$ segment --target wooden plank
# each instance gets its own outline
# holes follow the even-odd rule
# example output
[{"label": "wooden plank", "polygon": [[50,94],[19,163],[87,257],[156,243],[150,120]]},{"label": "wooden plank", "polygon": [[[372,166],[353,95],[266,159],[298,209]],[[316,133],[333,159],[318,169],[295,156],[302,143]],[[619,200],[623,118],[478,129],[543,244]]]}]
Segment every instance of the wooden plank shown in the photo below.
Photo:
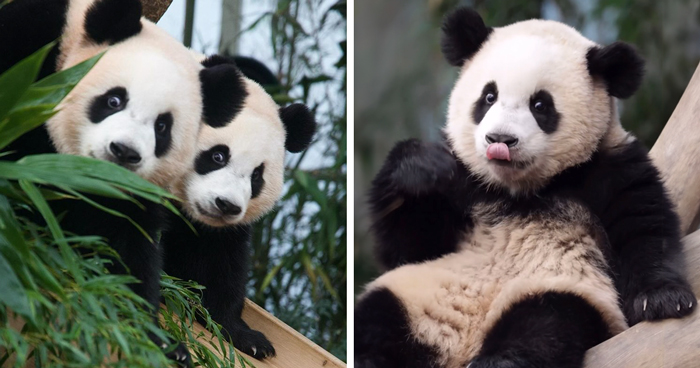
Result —
[{"label": "wooden plank", "polygon": [[261,362],[249,357],[247,358],[258,368],[345,368],[347,365],[334,356],[257,305],[246,299],[245,305],[242,316],[250,327],[263,333],[272,343],[276,350],[276,357]]},{"label": "wooden plank", "polygon": [[675,203],[682,221],[682,229],[684,233],[698,228],[700,208],[700,64],[692,77],[690,82],[669,120],[650,153],[655,164],[661,171],[671,196]]}]

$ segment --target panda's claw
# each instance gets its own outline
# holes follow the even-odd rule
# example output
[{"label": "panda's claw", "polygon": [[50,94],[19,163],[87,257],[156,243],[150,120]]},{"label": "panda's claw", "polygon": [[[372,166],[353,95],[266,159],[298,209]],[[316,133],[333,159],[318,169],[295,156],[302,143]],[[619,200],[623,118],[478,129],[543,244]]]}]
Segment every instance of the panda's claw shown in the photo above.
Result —
[{"label": "panda's claw", "polygon": [[257,353],[257,348],[255,346],[251,346],[252,352],[253,350],[253,355],[256,355]]},{"label": "panda's claw", "polygon": [[650,321],[661,320],[671,318],[682,318],[692,313],[696,304],[696,298],[690,286],[682,280],[671,280],[658,284],[645,290],[639,291],[628,296],[623,304],[623,310],[630,326],[634,325],[642,321]]}]

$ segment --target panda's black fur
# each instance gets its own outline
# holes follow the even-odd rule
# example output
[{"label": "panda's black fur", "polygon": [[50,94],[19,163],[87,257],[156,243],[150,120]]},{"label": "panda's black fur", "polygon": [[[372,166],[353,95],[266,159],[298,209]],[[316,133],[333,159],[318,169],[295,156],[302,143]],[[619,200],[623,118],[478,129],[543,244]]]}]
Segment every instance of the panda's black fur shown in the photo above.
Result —
[{"label": "panda's black fur", "polygon": [[[222,332],[237,349],[258,359],[270,357],[276,354],[274,347],[261,332],[251,329],[241,317],[247,290],[247,284],[250,267],[252,224],[248,223],[216,227],[202,223],[183,211],[196,230],[196,234],[173,217],[168,230],[163,232],[161,240],[164,250],[164,269],[167,274],[186,280],[193,280],[206,287],[202,292],[202,301],[213,319],[222,326]],[[287,135],[285,145],[289,152],[301,152],[308,146],[315,132],[316,123],[311,112],[304,105],[294,104],[278,110]],[[202,63],[210,67],[231,68],[256,82],[278,83],[276,79],[258,79],[262,75],[273,75],[262,63],[253,59],[246,59],[244,68],[239,70],[232,58],[214,55],[205,59]],[[221,128],[230,123],[245,106],[247,98],[257,98],[248,94],[241,80],[237,80],[235,89],[240,93],[226,96],[237,106],[235,113],[228,116],[227,120],[215,119],[213,123],[205,118],[205,123],[214,128]],[[195,160],[193,170],[200,176],[222,168],[218,165],[209,161],[212,149],[228,152],[228,146],[222,144],[200,153]],[[262,176],[257,181],[251,179],[251,199],[255,199],[266,184]],[[222,86],[224,90],[232,86]]]},{"label": "panda's black fur", "polygon": [[[553,203],[564,201],[565,206],[582,205],[601,226],[605,234],[594,236],[606,260],[597,267],[611,278],[619,295],[620,307],[629,326],[641,321],[683,317],[695,310],[696,300],[682,272],[679,219],[665,190],[658,171],[651,162],[646,149],[637,140],[628,140],[614,148],[597,149],[589,160],[561,171],[534,193],[514,195],[505,188],[486,184],[455,155],[451,142],[427,143],[408,139],[393,148],[373,182],[369,198],[376,242],[376,257],[386,270],[400,269],[402,265],[420,265],[446,259],[460,251],[459,242],[475,227],[474,206],[486,204],[494,209],[488,221],[527,217],[539,212],[550,217]],[[460,363],[471,368],[492,367],[581,367],[586,350],[610,337],[612,332],[600,311],[574,291],[537,292],[501,311],[496,323],[488,330],[475,357]],[[438,348],[419,342],[405,303],[380,283],[360,297],[355,310],[355,361],[357,367],[444,367]],[[592,48],[586,56],[590,74],[603,78],[610,96],[628,98],[640,85],[644,62],[629,45],[617,43],[604,48]],[[443,50],[451,64],[460,66],[477,53],[492,32],[474,11],[462,8],[447,16],[444,27]],[[450,324],[449,320],[437,320],[442,323]]]},{"label": "panda's black fur", "polygon": [[164,249],[164,271],[168,274],[184,280],[193,280],[206,287],[202,292],[202,302],[214,320],[222,326],[222,332],[236,348],[259,359],[275,355],[275,349],[263,334],[250,328],[241,317],[245,297],[247,296],[247,283],[250,266],[250,246],[252,231],[252,226],[248,224],[217,228],[206,225],[188,217],[197,232],[197,234],[173,217],[168,230],[163,232],[161,242]]}]

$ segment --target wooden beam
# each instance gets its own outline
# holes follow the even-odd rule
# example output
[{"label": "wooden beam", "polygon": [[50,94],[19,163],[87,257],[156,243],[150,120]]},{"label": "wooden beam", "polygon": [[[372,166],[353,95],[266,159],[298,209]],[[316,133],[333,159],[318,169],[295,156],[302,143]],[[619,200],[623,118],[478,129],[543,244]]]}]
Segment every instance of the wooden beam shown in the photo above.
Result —
[{"label": "wooden beam", "polygon": [[161,18],[171,4],[173,0],[142,0],[143,14],[146,18],[155,23]]},{"label": "wooden beam", "polygon": [[[311,341],[257,305],[246,299],[244,309],[242,314],[243,318],[250,327],[263,333],[271,342],[275,348],[277,355],[273,358],[260,361],[241,353],[257,368],[345,368],[346,364]],[[205,341],[211,340],[213,336],[199,324],[195,324],[193,332],[195,336],[202,332]]]},{"label": "wooden beam", "polygon": [[[683,234],[697,229],[700,210],[700,65],[699,65],[670,119],[650,153],[654,162],[661,172],[670,194],[677,207],[682,223]],[[697,367],[700,363],[700,315],[697,308],[695,312],[689,317],[658,322],[643,322],[589,350],[586,356],[585,368],[676,368]],[[700,229],[683,239],[687,273],[686,274],[694,289],[696,295],[700,295]]]},{"label": "wooden beam", "polygon": [[650,152],[652,159],[661,172],[671,196],[677,207],[682,223],[682,230],[685,234],[698,228],[700,208],[700,64],[691,79],[689,84],[664,129]]}]

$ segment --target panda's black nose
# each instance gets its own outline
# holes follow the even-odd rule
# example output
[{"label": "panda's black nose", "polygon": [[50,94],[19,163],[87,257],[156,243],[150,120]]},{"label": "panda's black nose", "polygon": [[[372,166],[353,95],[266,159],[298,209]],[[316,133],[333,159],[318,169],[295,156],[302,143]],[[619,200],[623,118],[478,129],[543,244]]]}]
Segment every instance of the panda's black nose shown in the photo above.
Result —
[{"label": "panda's black nose", "polygon": [[492,143],[504,143],[508,146],[511,147],[515,146],[518,142],[519,140],[513,136],[505,134],[487,134],[485,138],[487,142],[487,143],[491,144]]},{"label": "panda's black nose", "polygon": [[224,199],[220,198],[216,198],[215,203],[218,209],[225,215],[232,215],[234,216],[240,214],[242,210],[241,207],[238,206]]},{"label": "panda's black nose", "polygon": [[141,157],[137,151],[121,143],[112,142],[110,145],[110,150],[120,163],[124,163],[135,164],[141,162]]}]

